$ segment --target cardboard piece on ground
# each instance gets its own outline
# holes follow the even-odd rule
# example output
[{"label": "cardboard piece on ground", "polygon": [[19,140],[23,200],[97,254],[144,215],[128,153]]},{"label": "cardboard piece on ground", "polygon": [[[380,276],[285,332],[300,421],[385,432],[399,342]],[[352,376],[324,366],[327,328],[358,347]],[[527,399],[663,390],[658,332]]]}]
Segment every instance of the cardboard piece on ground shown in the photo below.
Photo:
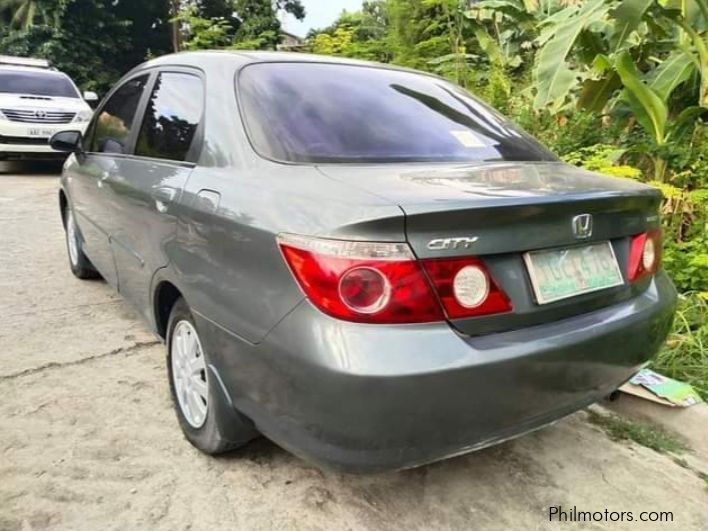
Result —
[{"label": "cardboard piece on ground", "polygon": [[640,385],[636,385],[628,382],[619,388],[620,391],[643,399],[671,407],[677,407],[675,404],[654,394],[650,391]]},{"label": "cardboard piece on ground", "polygon": [[641,370],[618,390],[626,393],[667,406],[674,407],[687,407],[698,403],[702,401],[700,397],[690,385],[667,377],[645,368]]}]

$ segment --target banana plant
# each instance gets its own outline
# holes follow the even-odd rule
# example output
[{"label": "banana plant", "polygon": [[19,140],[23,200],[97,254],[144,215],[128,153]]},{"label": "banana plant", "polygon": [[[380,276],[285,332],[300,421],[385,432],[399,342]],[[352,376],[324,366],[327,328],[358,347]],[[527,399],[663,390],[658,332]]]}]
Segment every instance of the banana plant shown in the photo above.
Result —
[{"label": "banana plant", "polygon": [[556,113],[565,106],[567,96],[579,84],[581,76],[579,72],[568,64],[568,60],[582,34],[586,33],[589,27],[604,20],[610,8],[606,0],[590,0],[580,5],[570,6],[556,13],[545,20],[538,41],[541,47],[537,55],[533,74],[536,93],[534,104],[537,108],[547,108]]},{"label": "banana plant", "polygon": [[[615,62],[615,67],[624,87],[622,98],[629,106],[637,121],[652,139],[659,149],[681,135],[706,109],[697,105],[686,107],[675,117],[671,119],[665,95],[670,85],[663,79],[659,80],[655,79],[650,85],[642,80],[631,56],[627,51],[623,51],[618,56]],[[666,170],[666,161],[659,156],[654,155],[652,159],[654,168],[654,180],[660,182],[664,181]]]},{"label": "banana plant", "polygon": [[[708,45],[706,39],[706,23],[708,19],[708,0],[663,0],[663,6],[653,0],[590,0],[580,5],[569,6],[545,20],[542,31],[537,40],[540,47],[534,70],[536,91],[535,106],[557,112],[572,103],[572,95],[580,87],[579,107],[597,111],[602,110],[622,86],[622,80],[614,66],[618,55],[629,50],[638,58],[651,46],[667,39],[652,34],[663,22],[673,27],[673,41],[668,40],[673,49],[649,77],[659,77],[664,86],[672,90],[659,91],[665,99],[678,84],[685,81],[696,71],[702,81],[698,105],[708,106]],[[602,56],[609,57],[609,61],[601,60]]]},{"label": "banana plant", "polygon": [[[532,50],[542,21],[550,15],[579,0],[481,0],[471,4],[465,14],[466,18],[474,22],[474,33],[480,49],[488,56],[489,60],[512,70],[522,66],[528,52]],[[497,50],[501,53],[501,57],[491,56]],[[487,49],[493,47],[492,53]]]},{"label": "banana plant", "polygon": [[[621,102],[626,104],[657,147],[657,153],[669,142],[676,141],[687,127],[693,124],[708,106],[708,0],[589,0],[581,5],[569,6],[546,19],[537,41],[540,47],[534,68],[535,106],[558,113],[572,105],[597,112],[604,112]],[[697,101],[677,108],[669,108],[670,96],[677,87],[693,78],[701,81]],[[657,155],[652,155],[655,181],[663,181],[666,171],[666,161]]]}]

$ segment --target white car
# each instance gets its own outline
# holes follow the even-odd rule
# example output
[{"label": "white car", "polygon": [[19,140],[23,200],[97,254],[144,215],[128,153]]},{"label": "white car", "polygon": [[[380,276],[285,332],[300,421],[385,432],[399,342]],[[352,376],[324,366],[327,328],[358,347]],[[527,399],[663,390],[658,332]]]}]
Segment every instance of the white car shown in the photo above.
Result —
[{"label": "white car", "polygon": [[65,158],[66,154],[52,149],[47,141],[55,132],[67,129],[83,131],[94,113],[86,101],[95,101],[99,98],[92,92],[85,92],[82,96],[73,81],[65,74],[49,67],[45,60],[0,56],[0,160],[16,159]]}]

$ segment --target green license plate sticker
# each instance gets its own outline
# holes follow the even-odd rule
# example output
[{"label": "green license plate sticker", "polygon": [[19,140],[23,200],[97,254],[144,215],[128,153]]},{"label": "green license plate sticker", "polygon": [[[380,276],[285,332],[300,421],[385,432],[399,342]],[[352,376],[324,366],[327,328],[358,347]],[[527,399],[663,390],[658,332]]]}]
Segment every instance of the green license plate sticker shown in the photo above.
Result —
[{"label": "green license plate sticker", "polygon": [[524,258],[538,304],[544,304],[571,297],[616,286],[623,284],[623,279],[612,247],[609,241],[585,246],[525,253]]}]

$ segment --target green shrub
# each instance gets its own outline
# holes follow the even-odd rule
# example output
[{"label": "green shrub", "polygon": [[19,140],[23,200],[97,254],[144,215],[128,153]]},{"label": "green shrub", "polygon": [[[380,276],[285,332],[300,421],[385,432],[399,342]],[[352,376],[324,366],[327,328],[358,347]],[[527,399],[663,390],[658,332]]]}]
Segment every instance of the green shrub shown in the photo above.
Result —
[{"label": "green shrub", "polygon": [[506,109],[512,118],[523,128],[538,139],[556,154],[562,157],[568,154],[593,145],[616,143],[619,133],[615,127],[608,127],[603,124],[603,118],[601,114],[582,111],[576,111],[563,115],[553,115],[547,111],[534,110],[526,97],[520,96]]},{"label": "green shrub", "polygon": [[566,162],[591,170],[617,177],[623,177],[635,179],[640,179],[642,175],[641,170],[632,166],[621,164],[620,160],[625,150],[612,145],[604,144],[595,144],[566,154],[563,158]]},{"label": "green shrub", "polygon": [[705,295],[695,293],[680,295],[678,308],[673,328],[664,347],[652,365],[654,369],[670,377],[690,383],[703,398],[708,400],[708,302]]},{"label": "green shrub", "polygon": [[677,242],[670,238],[665,238],[664,242],[663,261],[664,267],[680,292],[694,291],[708,294],[708,239],[701,237],[684,242]]}]

